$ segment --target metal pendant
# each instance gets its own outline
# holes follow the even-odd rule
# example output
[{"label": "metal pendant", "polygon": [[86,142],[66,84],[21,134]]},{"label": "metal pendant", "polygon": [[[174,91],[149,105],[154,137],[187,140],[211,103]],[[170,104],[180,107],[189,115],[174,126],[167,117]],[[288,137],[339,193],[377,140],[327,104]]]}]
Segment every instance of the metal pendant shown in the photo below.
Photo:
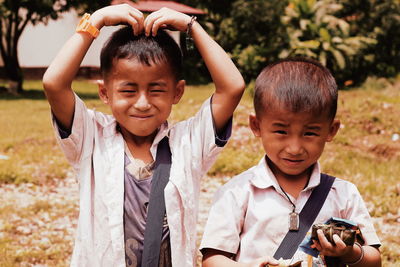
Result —
[{"label": "metal pendant", "polygon": [[299,214],[293,211],[294,212],[289,213],[289,231],[298,231],[299,229]]}]

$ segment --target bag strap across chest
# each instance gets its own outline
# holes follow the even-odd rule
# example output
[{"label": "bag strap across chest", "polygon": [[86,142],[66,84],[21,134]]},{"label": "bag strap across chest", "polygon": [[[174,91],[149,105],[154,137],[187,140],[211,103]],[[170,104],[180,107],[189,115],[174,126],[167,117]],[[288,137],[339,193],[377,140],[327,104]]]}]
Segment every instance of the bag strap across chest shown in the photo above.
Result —
[{"label": "bag strap across chest", "polygon": [[154,267],[158,266],[162,239],[163,223],[166,210],[165,204],[164,191],[165,187],[169,181],[171,164],[171,151],[169,145],[169,141],[168,137],[164,137],[158,145],[155,165],[155,169],[153,175],[149,201],[148,212],[146,221],[146,225],[144,237],[144,244],[142,258],[142,267]]},{"label": "bag strap across chest", "polygon": [[292,258],[307,233],[314,222],[328,195],[335,178],[326,174],[321,174],[320,184],[314,188],[309,198],[299,215],[299,231],[289,231],[284,238],[274,255],[274,259],[288,259]]}]

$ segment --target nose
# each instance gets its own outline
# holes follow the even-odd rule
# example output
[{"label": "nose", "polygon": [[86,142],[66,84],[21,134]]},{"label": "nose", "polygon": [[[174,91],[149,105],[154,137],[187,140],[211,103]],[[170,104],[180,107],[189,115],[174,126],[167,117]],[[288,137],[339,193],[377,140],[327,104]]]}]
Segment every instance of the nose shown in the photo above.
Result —
[{"label": "nose", "polygon": [[138,109],[136,110],[144,111],[149,110],[151,106],[148,100],[146,93],[141,93],[138,98],[134,105],[134,108]]},{"label": "nose", "polygon": [[298,138],[291,138],[287,144],[285,149],[286,153],[287,153],[293,156],[300,155],[304,152],[304,148],[300,139]]}]

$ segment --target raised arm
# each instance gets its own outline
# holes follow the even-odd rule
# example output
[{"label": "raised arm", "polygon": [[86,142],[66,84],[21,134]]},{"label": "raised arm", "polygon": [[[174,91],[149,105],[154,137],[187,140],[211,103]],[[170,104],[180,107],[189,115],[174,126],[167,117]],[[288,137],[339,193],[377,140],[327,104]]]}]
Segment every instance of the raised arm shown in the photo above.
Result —
[{"label": "raised arm", "polygon": [[[205,62],[213,80],[216,89],[212,101],[212,109],[215,125],[218,131],[222,129],[230,118],[239,102],[244,91],[245,85],[243,78],[238,70],[228,55],[207,33],[198,22],[193,22],[191,29],[191,34],[196,46]],[[155,35],[160,27],[169,26],[183,32],[187,31],[188,25],[191,21],[191,17],[167,8],[163,8],[158,11],[154,12],[147,17],[144,24],[146,34],[151,34]]]},{"label": "raised arm", "polygon": [[[67,129],[71,129],[74,112],[74,105],[75,101],[73,92],[71,88],[72,83],[83,59],[94,39],[89,33],[83,32],[75,32],[61,49],[46,71],[43,78],[43,84],[45,92],[53,113],[63,128]],[[121,24],[130,24],[136,33],[142,32],[143,28],[143,14],[139,11],[126,4],[111,6],[100,9],[93,13],[89,20],[91,24],[99,30],[104,26],[109,26]]]}]

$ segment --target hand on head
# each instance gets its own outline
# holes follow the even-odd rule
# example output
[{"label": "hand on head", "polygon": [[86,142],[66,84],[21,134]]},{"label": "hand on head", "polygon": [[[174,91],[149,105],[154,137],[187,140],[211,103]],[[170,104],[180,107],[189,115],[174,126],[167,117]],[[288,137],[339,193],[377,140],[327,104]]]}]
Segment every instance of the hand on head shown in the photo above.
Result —
[{"label": "hand on head", "polygon": [[145,18],[142,12],[127,4],[123,4],[117,5],[108,6],[98,10],[92,14],[91,19],[92,24],[99,28],[99,29],[104,26],[113,26],[123,24],[131,25],[135,35],[140,34],[144,32],[147,36],[151,35],[155,36],[160,28],[167,28],[182,31],[186,31],[191,18],[190,16],[168,8],[162,8],[159,10],[152,13]]},{"label": "hand on head", "polygon": [[154,12],[147,16],[144,22],[144,29],[147,36],[151,35],[155,36],[159,28],[168,28],[176,30],[183,32],[187,30],[188,24],[190,23],[191,17],[187,15],[168,8],[162,8],[159,10]]}]

